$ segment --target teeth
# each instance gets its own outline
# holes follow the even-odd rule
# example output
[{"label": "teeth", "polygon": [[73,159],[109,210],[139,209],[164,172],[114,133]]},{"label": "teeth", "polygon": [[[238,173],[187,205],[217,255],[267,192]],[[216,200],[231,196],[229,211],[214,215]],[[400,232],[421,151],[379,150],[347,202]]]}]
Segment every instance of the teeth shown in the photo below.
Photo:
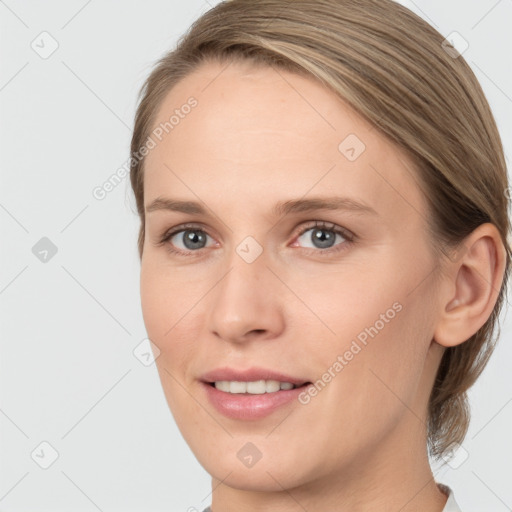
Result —
[{"label": "teeth", "polygon": [[289,390],[295,388],[294,384],[287,382],[281,382],[274,380],[260,380],[258,381],[245,382],[235,381],[219,381],[215,382],[215,388],[221,391],[227,392],[235,394],[241,393],[260,394],[276,392],[280,390]]}]

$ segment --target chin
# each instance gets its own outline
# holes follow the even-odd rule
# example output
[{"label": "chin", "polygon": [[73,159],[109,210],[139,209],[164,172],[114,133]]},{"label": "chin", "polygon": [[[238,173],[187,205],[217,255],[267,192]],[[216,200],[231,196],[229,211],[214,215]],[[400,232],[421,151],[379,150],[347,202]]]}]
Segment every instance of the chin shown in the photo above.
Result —
[{"label": "chin", "polygon": [[[288,449],[280,443],[268,449],[270,453],[265,454],[264,441],[259,442],[257,438],[253,443],[261,446],[261,458],[257,459],[258,455],[255,447],[251,443],[249,436],[231,438],[228,442],[217,444],[218,451],[211,451],[211,444],[189,445],[200,464],[213,478],[232,488],[249,491],[270,492],[280,491],[306,483],[315,477],[308,477],[308,469],[304,464],[305,460],[297,461],[286,456]],[[309,473],[314,474],[314,463],[310,469]],[[249,461],[252,453],[253,460]]]},{"label": "chin", "polygon": [[272,466],[268,468],[264,466],[260,466],[251,468],[243,468],[234,466],[230,464],[221,465],[215,462],[213,466],[203,466],[208,473],[215,479],[232,488],[249,491],[260,492],[276,492],[285,489],[293,488],[300,484],[296,475],[291,475],[287,468]]}]

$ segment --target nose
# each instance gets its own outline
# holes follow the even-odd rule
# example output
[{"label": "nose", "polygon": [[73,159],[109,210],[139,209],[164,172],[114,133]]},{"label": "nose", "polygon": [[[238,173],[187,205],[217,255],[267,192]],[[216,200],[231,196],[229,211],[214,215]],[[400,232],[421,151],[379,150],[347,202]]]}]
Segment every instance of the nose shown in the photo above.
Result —
[{"label": "nose", "polygon": [[243,343],[255,339],[272,339],[279,336],[284,329],[283,305],[280,300],[283,295],[280,285],[282,285],[273,272],[267,268],[264,253],[251,263],[245,261],[236,254],[230,261],[230,266],[227,272],[214,289],[210,299],[211,311],[209,319],[210,331],[215,337],[234,343]]}]

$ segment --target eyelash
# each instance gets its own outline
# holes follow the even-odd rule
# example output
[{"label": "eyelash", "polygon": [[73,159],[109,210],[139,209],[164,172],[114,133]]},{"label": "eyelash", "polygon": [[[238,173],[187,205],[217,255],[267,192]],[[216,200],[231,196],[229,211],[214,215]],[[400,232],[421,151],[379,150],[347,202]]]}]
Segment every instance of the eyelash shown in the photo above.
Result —
[{"label": "eyelash", "polygon": [[[332,248],[326,249],[302,248],[309,253],[325,255],[329,255],[340,252],[346,249],[355,242],[356,236],[346,229],[339,226],[322,221],[314,221],[314,223],[303,228],[300,232],[296,234],[294,238],[298,238],[308,231],[314,228],[332,232],[340,235],[346,240],[338,244]],[[165,233],[159,240],[157,246],[166,245],[166,249],[169,253],[184,256],[190,256],[194,253],[200,253],[202,249],[187,252],[173,248],[169,241],[173,236],[181,232],[189,230],[202,232],[210,236],[202,227],[194,224],[184,224],[173,229]]]}]

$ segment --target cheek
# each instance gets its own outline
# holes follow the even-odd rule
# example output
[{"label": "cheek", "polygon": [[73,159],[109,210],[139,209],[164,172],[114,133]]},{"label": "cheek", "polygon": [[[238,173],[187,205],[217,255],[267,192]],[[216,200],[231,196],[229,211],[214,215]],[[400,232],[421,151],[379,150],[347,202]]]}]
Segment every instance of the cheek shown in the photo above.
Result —
[{"label": "cheek", "polygon": [[175,330],[181,328],[188,323],[187,312],[193,308],[201,296],[200,283],[190,278],[190,274],[182,271],[178,268],[174,268],[165,263],[165,258],[153,253],[149,249],[145,254],[141,264],[140,285],[140,291],[142,312],[147,330],[160,339],[172,337]]},{"label": "cheek", "polygon": [[[412,412],[419,417],[422,413],[418,404],[418,398],[422,393],[421,389],[426,356],[430,345],[431,335],[428,315],[425,310],[423,300],[416,300],[402,296],[400,300],[395,302],[396,309],[388,308],[388,303],[384,301],[381,307],[373,311],[373,316],[368,316],[365,327],[355,336],[343,341],[338,347],[338,353],[343,352],[345,359],[352,358],[346,365],[336,391],[336,399],[344,411],[343,416],[352,418],[370,437],[378,431],[383,434],[398,422],[399,418]],[[360,424],[358,418],[365,418]]]},{"label": "cheek", "polygon": [[294,289],[302,293],[310,309],[315,312],[318,318],[307,325],[296,317],[302,331],[300,357],[311,361],[311,367],[317,373],[316,378],[321,380],[318,387],[328,381],[325,387],[344,411],[351,410],[354,418],[366,411],[377,416],[387,410],[391,414],[396,410],[405,408],[401,401],[410,404],[415,400],[415,391],[420,381],[432,333],[432,312],[428,308],[427,296],[431,291],[427,281],[417,292],[411,293],[413,286],[408,283],[418,283],[417,271],[402,266],[399,274],[396,268],[398,257],[390,268],[380,268],[381,273],[371,275],[368,269],[338,278],[332,276],[315,280],[315,289],[300,288],[298,281]]},{"label": "cheek", "polygon": [[198,415],[197,404],[191,399],[188,391],[184,390],[188,385],[190,363],[197,354],[197,340],[201,338],[195,331],[199,322],[196,317],[198,310],[195,306],[202,295],[193,282],[186,283],[174,277],[180,270],[166,268],[162,265],[152,265],[148,257],[142,264],[141,269],[140,292],[143,317],[148,337],[161,350],[155,362],[166,400],[178,426],[185,431],[190,430],[189,422]]},{"label": "cheek", "polygon": [[[393,302],[381,297],[366,306],[363,323],[359,317],[351,324],[349,315],[345,315],[342,323],[338,323],[338,336],[332,340],[325,338],[322,344],[310,345],[306,351],[312,368],[317,369],[316,394],[305,407],[300,428],[316,433],[307,454],[313,461],[317,452],[325,453],[325,464],[334,468],[342,462],[372,451],[391,433],[402,420],[408,420],[412,409],[418,416],[422,413],[417,408],[417,395],[423,369],[428,336],[424,335],[426,324],[420,324],[425,312],[415,304],[401,299],[402,310],[392,309]],[[330,420],[318,425],[318,417],[328,417]],[[379,317],[388,311],[388,323]],[[336,328],[333,317],[330,322]]]},{"label": "cheek", "polygon": [[160,349],[160,355],[157,359],[157,366],[164,366],[174,374],[177,368],[181,367],[187,357],[194,349],[194,344],[198,337],[194,331],[197,327],[198,322],[194,321],[194,316],[197,312],[196,306],[202,294],[198,284],[195,285],[193,280],[184,281],[178,278],[179,270],[166,268],[161,265],[153,265],[149,258],[142,262],[140,286],[141,305],[144,322],[148,336]]},{"label": "cheek", "polygon": [[167,288],[157,267],[150,264],[147,258],[142,262],[141,270],[140,287],[141,304],[143,317],[148,335],[152,341],[162,348],[158,342],[169,327],[168,321],[173,320],[171,319],[173,308],[169,307],[169,295],[165,291]]}]

